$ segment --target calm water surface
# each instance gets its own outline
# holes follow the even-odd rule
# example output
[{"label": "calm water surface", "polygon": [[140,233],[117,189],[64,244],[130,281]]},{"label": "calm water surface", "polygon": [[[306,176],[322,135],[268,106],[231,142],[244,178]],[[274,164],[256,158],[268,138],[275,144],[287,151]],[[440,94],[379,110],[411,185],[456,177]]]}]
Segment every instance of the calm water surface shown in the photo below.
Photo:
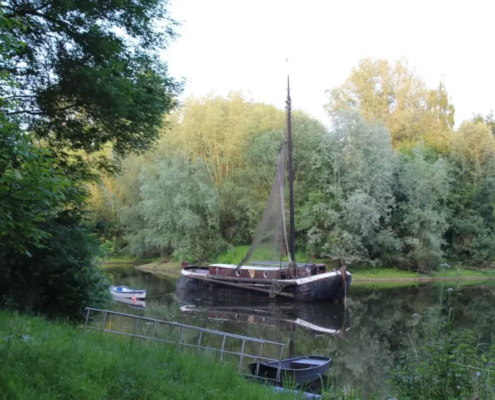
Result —
[{"label": "calm water surface", "polygon": [[430,325],[427,320],[439,321],[444,320],[450,315],[457,329],[469,328],[477,331],[482,342],[490,343],[495,332],[495,283],[491,282],[462,284],[454,282],[403,287],[375,287],[355,285],[351,287],[346,305],[322,303],[300,303],[270,300],[264,297],[229,292],[221,293],[175,293],[175,279],[141,272],[132,268],[111,268],[111,272],[115,285],[125,285],[138,289],[147,289],[146,307],[142,308],[120,303],[113,303],[113,309],[117,311],[171,321],[176,321],[198,326],[280,342],[288,344],[288,356],[308,355],[313,354],[333,357],[333,366],[329,373],[330,378],[342,387],[357,388],[368,394],[376,392],[386,395],[388,372],[399,360],[402,354],[422,342]]}]

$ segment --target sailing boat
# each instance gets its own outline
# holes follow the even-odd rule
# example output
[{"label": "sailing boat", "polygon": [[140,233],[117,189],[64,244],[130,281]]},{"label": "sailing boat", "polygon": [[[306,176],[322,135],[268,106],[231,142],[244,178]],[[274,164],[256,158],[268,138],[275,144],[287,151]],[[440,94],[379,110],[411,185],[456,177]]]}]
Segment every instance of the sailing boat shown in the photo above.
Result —
[{"label": "sailing boat", "polygon": [[[340,270],[326,271],[326,264],[296,263],[295,248],[294,199],[293,182],[292,149],[291,109],[290,86],[288,81],[286,106],[287,116],[287,142],[283,144],[278,160],[276,176],[263,218],[249,251],[240,264],[212,264],[208,266],[197,266],[184,263],[177,285],[177,290],[202,290],[206,288],[218,291],[229,288],[261,293],[273,297],[282,297],[300,301],[342,301],[345,297],[351,282],[351,275],[344,265]],[[290,246],[287,238],[285,218],[284,192],[286,149],[288,153],[289,208]],[[284,252],[289,249],[288,261],[282,261]]]}]

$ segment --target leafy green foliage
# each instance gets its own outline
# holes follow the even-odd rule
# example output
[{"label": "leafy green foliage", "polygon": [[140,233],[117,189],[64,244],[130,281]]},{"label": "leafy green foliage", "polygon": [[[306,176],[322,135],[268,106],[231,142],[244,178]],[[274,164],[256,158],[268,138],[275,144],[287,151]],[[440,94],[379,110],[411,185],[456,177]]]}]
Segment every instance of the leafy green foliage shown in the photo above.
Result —
[{"label": "leafy green foliage", "polygon": [[422,147],[416,147],[410,157],[403,156],[399,167],[397,191],[396,195],[399,200],[398,211],[395,215],[397,230],[404,243],[404,258],[418,267],[419,270],[425,270],[439,264],[443,253],[442,247],[445,243],[444,235],[448,227],[447,216],[449,212],[446,206],[446,201],[450,193],[450,183],[449,168],[447,162],[440,157],[435,160],[428,160]]},{"label": "leafy green foliage", "polygon": [[380,124],[369,124],[357,114],[346,113],[340,115],[336,121],[335,128],[325,140],[323,150],[317,155],[318,177],[309,200],[303,208],[301,222],[308,231],[308,244],[313,252],[349,263],[362,260],[368,260],[373,254],[374,248],[380,244],[377,240],[386,233],[382,232],[390,218],[394,203],[392,191],[395,156],[391,144],[389,132]]},{"label": "leafy green foliage", "polygon": [[[217,254],[231,245],[249,243],[260,221],[275,175],[275,168],[283,137],[282,130],[284,114],[273,107],[249,102],[236,93],[227,98],[211,97],[196,100],[191,98],[171,119],[171,130],[165,132],[157,149],[143,156],[130,158],[125,161],[122,174],[116,178],[115,187],[106,186],[113,194],[110,204],[116,204],[119,222],[125,227],[128,250],[135,254],[153,253],[172,254],[181,258],[201,258]],[[294,141],[299,144],[294,158],[297,169],[296,184],[300,190],[296,200],[302,204],[309,191],[308,181],[304,178],[312,172],[312,164],[325,130],[321,124],[297,111],[294,115]]]},{"label": "leafy green foliage", "polygon": [[[87,183],[96,181],[91,166],[110,169],[116,165],[113,161],[132,152],[139,152],[149,148],[156,140],[165,115],[175,107],[175,97],[182,87],[167,75],[166,65],[159,59],[159,53],[175,35],[173,31],[174,22],[167,17],[166,2],[158,0],[129,0],[105,2],[64,0],[58,1],[23,0],[2,2],[0,6],[0,286],[0,306],[6,305],[21,310],[32,310],[76,319],[86,305],[104,305],[108,298],[106,282],[95,264],[101,253],[99,244],[82,225],[87,197]],[[109,145],[116,157],[110,158]],[[100,152],[90,159],[88,154]]]},{"label": "leafy green foliage", "polygon": [[45,235],[37,245],[26,246],[26,254],[20,254],[13,249],[4,250],[0,258],[1,263],[0,272],[0,305],[22,311],[42,312],[53,317],[57,316],[68,317],[72,319],[83,318],[84,307],[88,306],[103,307],[109,300],[108,283],[97,265],[98,257],[101,253],[99,242],[83,228],[77,218],[69,212],[64,212],[46,222],[39,224]]},{"label": "leafy green foliage", "polygon": [[4,252],[13,250],[29,255],[28,248],[30,244],[41,246],[41,241],[49,236],[43,229],[39,226],[61,211],[80,207],[85,197],[83,188],[73,184],[63,172],[54,156],[47,148],[40,148],[33,145],[30,137],[20,132],[16,123],[6,121],[0,117],[1,128],[0,135],[0,257]]},{"label": "leafy green foliage", "polygon": [[450,254],[471,263],[483,264],[493,260],[495,256],[495,153],[495,140],[488,126],[481,122],[465,122],[453,137],[452,150],[450,157],[454,175],[453,196],[450,203],[453,211],[449,220],[450,228],[447,237],[451,245]]},{"label": "leafy green foliage", "polygon": [[495,395],[495,370],[493,366],[494,354],[490,350],[479,346],[476,341],[474,331],[466,331],[447,334],[440,327],[435,327],[422,345],[415,351],[407,354],[401,365],[392,371],[392,386],[397,395],[402,399],[467,399],[471,398],[490,399]]},{"label": "leafy green foliage", "polygon": [[[365,262],[428,272],[439,265],[445,256],[486,263],[495,258],[493,235],[494,169],[495,140],[482,122],[465,124],[453,134],[449,152],[445,157],[427,143],[401,147],[400,151],[394,150],[390,132],[380,123],[367,120],[355,111],[334,113],[333,129],[329,132],[318,122],[296,111],[293,118],[295,169],[296,231],[300,261],[325,257],[350,263]],[[235,93],[224,99],[216,97],[190,100],[170,118],[172,129],[165,132],[156,151],[125,160],[123,173],[114,180],[108,179],[101,183],[93,198],[93,215],[116,232],[125,226],[126,249],[134,254],[174,254],[181,258],[215,257],[230,246],[249,244],[260,222],[275,174],[275,165],[283,136],[278,130],[284,115],[271,107],[248,102]],[[172,210],[184,213],[182,221]],[[173,186],[164,185],[164,181],[173,182]],[[203,233],[196,232],[201,223]]]},{"label": "leafy green foliage", "polygon": [[127,220],[132,224],[132,219],[137,217],[143,224],[143,228],[139,231],[133,231],[129,225],[129,239],[132,252],[139,255],[156,252],[163,254],[172,253],[178,260],[199,258],[214,249],[219,249],[223,245],[219,229],[219,213],[218,206],[219,200],[213,182],[213,177],[207,170],[202,162],[192,163],[185,157],[180,155],[169,160],[157,160],[154,166],[144,167],[140,173],[140,202],[135,209],[125,210],[122,215],[124,226]]},{"label": "leafy green foliage", "polygon": [[454,107],[450,103],[444,86],[441,82],[437,90],[429,90],[423,81],[409,69],[406,61],[400,60],[392,66],[387,60],[381,59],[375,60],[367,58],[360,61],[358,67],[354,68],[345,83],[341,86],[328,91],[329,103],[325,106],[330,116],[334,116],[343,111],[358,110],[367,120],[377,120],[382,121],[391,133],[393,145],[398,148],[401,143],[415,143],[421,138],[434,146],[443,149],[448,146],[449,134],[454,125]]},{"label": "leafy green foliage", "polygon": [[10,109],[1,108],[10,117],[20,119],[27,128],[55,148],[82,149],[89,153],[100,150],[105,143],[112,142],[116,152],[121,155],[146,149],[156,140],[163,115],[173,108],[175,95],[180,89],[180,85],[167,75],[166,65],[160,61],[158,53],[174,36],[173,27],[175,22],[167,18],[166,2],[156,0],[114,1],[103,4],[96,1],[83,2],[68,0],[44,2],[40,0],[23,0],[2,2],[2,21],[9,28],[2,38],[23,45],[2,53],[0,68],[16,82],[16,86],[5,88],[2,94],[17,101]]}]

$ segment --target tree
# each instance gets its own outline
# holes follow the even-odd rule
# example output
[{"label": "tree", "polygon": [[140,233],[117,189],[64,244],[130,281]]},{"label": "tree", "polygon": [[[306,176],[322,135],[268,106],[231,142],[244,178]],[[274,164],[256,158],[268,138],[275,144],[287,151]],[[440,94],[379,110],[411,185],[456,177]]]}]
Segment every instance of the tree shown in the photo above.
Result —
[{"label": "tree", "polygon": [[450,252],[451,256],[462,259],[470,263],[481,264],[495,260],[495,210],[494,206],[495,194],[495,139],[489,127],[483,122],[468,122],[463,123],[452,139],[452,151],[449,158],[453,167],[453,192],[450,201],[452,212],[450,220],[450,227],[447,238],[451,246]]},{"label": "tree", "polygon": [[[124,156],[131,152],[145,150],[157,139],[163,115],[171,110],[180,87],[167,73],[165,64],[160,61],[158,52],[173,35],[173,21],[167,20],[166,3],[159,0],[127,0],[110,2],[59,0],[52,1],[6,0],[0,6],[0,294],[0,306],[9,305],[21,310],[31,310],[77,318],[86,305],[102,306],[109,297],[105,281],[97,265],[97,258],[100,254],[99,244],[82,225],[87,196],[86,184],[96,178],[88,165],[88,153],[100,152],[105,144],[113,146],[114,155]],[[108,159],[95,158],[107,166]]]},{"label": "tree", "polygon": [[416,142],[420,137],[443,150],[448,143],[449,135],[454,125],[454,108],[450,103],[445,87],[441,82],[437,90],[429,90],[421,79],[414,74],[408,67],[406,61],[397,61],[393,66],[386,60],[363,59],[359,63],[358,67],[353,69],[350,75],[342,86],[327,91],[329,102],[325,107],[330,116],[336,116],[342,110],[359,110],[364,117],[369,120],[375,119],[383,122],[391,132],[393,145],[397,147],[403,142]]},{"label": "tree", "polygon": [[390,218],[394,203],[392,188],[395,158],[390,139],[390,132],[381,124],[368,122],[356,113],[347,112],[336,116],[333,130],[322,144],[313,168],[318,180],[313,182],[313,188],[308,201],[302,208],[300,223],[307,230],[309,248],[316,254],[342,260],[348,263],[360,261],[368,261],[376,256],[376,249],[388,234],[385,228]]},{"label": "tree", "polygon": [[20,311],[41,312],[52,317],[61,317],[75,320],[84,318],[84,307],[105,307],[110,299],[107,280],[98,265],[98,257],[102,255],[99,242],[81,224],[79,215],[67,211],[58,214],[37,226],[44,234],[37,245],[27,244],[25,253],[16,252],[14,247],[1,249],[0,258],[0,306],[6,306]]},{"label": "tree", "polygon": [[173,109],[180,86],[167,73],[166,65],[160,61],[158,53],[175,35],[173,30],[174,22],[167,17],[166,2],[159,0],[126,0],[109,2],[64,0],[45,1],[41,0],[7,0],[1,4],[2,15],[9,27],[6,38],[23,44],[1,54],[0,67],[15,82],[15,86],[2,86],[2,97],[17,100],[9,109],[2,105],[1,111],[11,119],[16,118],[30,131],[63,154],[62,149],[67,148],[89,152],[99,151],[105,143],[112,142],[115,153],[122,155],[147,149],[157,138],[163,115]]},{"label": "tree", "polygon": [[492,110],[489,114],[484,117],[480,114],[474,115],[472,121],[476,123],[477,122],[482,122],[486,124],[490,129],[491,133],[495,136],[495,118]]},{"label": "tree", "polygon": [[398,203],[397,210],[393,217],[394,229],[403,242],[403,256],[395,261],[405,263],[422,271],[427,271],[433,267],[437,266],[444,254],[443,248],[446,244],[444,236],[449,226],[448,223],[449,209],[447,205],[447,200],[451,192],[451,178],[449,164],[442,158],[429,157],[427,151],[421,147],[416,147],[410,155],[402,155],[397,173],[398,179],[395,196]]},{"label": "tree", "polygon": [[193,159],[200,158],[205,161],[207,168],[212,172],[216,186],[218,186],[244,166],[245,155],[253,142],[259,135],[269,131],[282,130],[284,126],[284,114],[272,106],[248,101],[239,93],[231,93],[225,98],[218,96],[209,96],[197,99],[191,98],[186,101],[184,105],[172,118],[172,129],[164,131],[161,141],[164,152],[169,153],[176,150],[185,151],[187,155]]},{"label": "tree", "polygon": [[193,259],[205,257],[216,249],[220,249],[223,243],[219,230],[219,220],[218,197],[210,175],[202,160],[194,163],[189,161],[186,157],[180,155],[168,160],[156,160],[155,166],[143,166],[140,175],[140,201],[134,210],[130,209],[130,216],[123,212],[123,224],[134,219],[136,212],[143,225],[142,229],[135,231],[133,226],[128,226],[128,239],[133,253],[141,254],[150,253],[172,254],[178,259]]},{"label": "tree", "polygon": [[[146,228],[152,226],[153,221],[144,219],[140,208],[144,200],[144,184],[150,190],[157,178],[150,178],[157,165],[174,165],[179,154],[186,159],[183,163],[191,167],[199,163],[207,170],[202,179],[207,179],[212,189],[207,198],[215,199],[218,215],[218,231],[222,238],[216,248],[210,247],[213,255],[226,245],[249,244],[259,224],[275,177],[277,160],[283,140],[284,113],[274,107],[248,101],[236,92],[226,97],[210,96],[199,99],[190,99],[168,119],[169,129],[165,130],[156,149],[143,155],[130,157],[123,162],[122,174],[116,178],[113,200],[99,201],[95,211],[102,216],[109,212],[105,210],[105,204],[116,204],[117,218],[125,226],[128,249],[134,253],[153,252],[172,253],[182,246],[176,240],[174,246],[149,246],[144,243]],[[293,120],[293,133],[295,146],[294,157],[296,172],[297,203],[302,204],[306,201],[309,190],[307,183],[313,167],[314,160],[325,132],[324,125],[295,110]],[[175,224],[168,227],[171,234],[182,235]],[[105,189],[100,189],[100,200],[110,192]],[[166,195],[181,197],[179,189]],[[149,178],[143,172],[148,170]],[[301,239],[305,235],[301,229]],[[171,243],[168,239],[163,242]]]}]

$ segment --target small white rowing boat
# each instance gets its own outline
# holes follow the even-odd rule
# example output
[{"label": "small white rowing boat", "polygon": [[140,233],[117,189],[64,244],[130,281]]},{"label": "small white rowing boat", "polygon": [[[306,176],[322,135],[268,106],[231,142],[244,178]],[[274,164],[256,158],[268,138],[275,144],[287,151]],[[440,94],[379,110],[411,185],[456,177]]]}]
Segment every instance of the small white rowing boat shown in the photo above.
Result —
[{"label": "small white rowing boat", "polygon": [[142,308],[146,308],[146,301],[144,300],[133,298],[128,298],[112,296],[112,300],[119,303],[124,303],[135,307]]},{"label": "small white rowing boat", "polygon": [[146,290],[138,290],[132,289],[126,286],[110,286],[110,291],[113,296],[122,298],[139,299],[144,299],[146,296]]}]

